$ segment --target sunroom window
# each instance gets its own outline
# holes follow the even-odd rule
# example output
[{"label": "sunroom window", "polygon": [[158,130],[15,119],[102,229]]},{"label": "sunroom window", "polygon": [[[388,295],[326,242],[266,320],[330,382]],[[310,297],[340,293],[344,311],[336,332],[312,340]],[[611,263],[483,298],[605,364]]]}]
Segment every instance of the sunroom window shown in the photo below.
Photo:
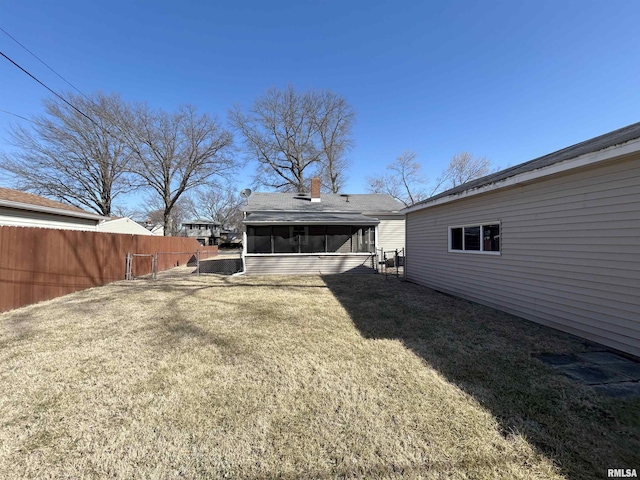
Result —
[{"label": "sunroom window", "polygon": [[277,225],[273,226],[247,226],[247,253],[272,253],[279,254],[286,253],[372,253],[375,249],[375,226],[361,226],[338,225],[334,226],[314,225]]}]

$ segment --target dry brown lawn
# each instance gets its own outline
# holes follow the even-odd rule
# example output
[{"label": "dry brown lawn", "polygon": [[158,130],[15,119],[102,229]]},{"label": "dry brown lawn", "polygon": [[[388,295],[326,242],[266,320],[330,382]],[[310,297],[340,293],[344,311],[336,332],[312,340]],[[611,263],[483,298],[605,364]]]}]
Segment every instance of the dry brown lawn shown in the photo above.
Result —
[{"label": "dry brown lawn", "polygon": [[85,291],[0,315],[0,477],[129,478],[445,478],[459,479],[606,478],[606,468],[636,467],[640,448],[640,401],[613,400],[558,375],[531,356],[541,352],[573,352],[593,348],[581,341],[501,313],[413,285],[372,275],[319,277],[167,277],[154,281],[123,282]]}]

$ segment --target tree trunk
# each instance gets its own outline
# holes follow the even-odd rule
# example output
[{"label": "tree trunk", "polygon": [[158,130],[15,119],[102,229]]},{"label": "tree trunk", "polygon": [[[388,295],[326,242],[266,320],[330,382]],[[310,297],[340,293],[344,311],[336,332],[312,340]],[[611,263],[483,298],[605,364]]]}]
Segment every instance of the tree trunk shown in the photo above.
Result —
[{"label": "tree trunk", "polygon": [[163,216],[164,230],[164,236],[172,236],[173,232],[173,220],[171,217],[171,211],[169,210],[164,210]]}]

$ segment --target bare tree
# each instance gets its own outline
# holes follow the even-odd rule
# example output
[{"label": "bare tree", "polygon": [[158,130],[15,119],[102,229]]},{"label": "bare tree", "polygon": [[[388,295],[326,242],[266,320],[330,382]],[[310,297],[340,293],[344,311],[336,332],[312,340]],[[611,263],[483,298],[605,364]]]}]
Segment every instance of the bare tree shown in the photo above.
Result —
[{"label": "bare tree", "polygon": [[117,95],[98,92],[90,96],[67,94],[65,98],[71,104],[76,106],[77,110],[59,99],[49,99],[44,101],[46,115],[35,117],[31,128],[15,127],[10,132],[12,142],[18,149],[14,154],[2,154],[2,168],[12,174],[17,188],[53,198],[72,205],[85,208],[106,216],[111,215],[115,198],[131,190],[127,173],[132,159],[132,152],[113,124],[125,108],[123,100]]},{"label": "bare tree", "polygon": [[411,151],[404,151],[395,161],[386,167],[391,173],[367,177],[368,191],[372,193],[386,193],[402,203],[408,207],[426,198],[426,192],[425,190],[426,180],[422,174],[420,162],[415,161],[416,153]]},{"label": "bare tree", "polygon": [[345,99],[327,90],[315,95],[318,105],[315,119],[320,145],[320,177],[324,188],[333,193],[339,193],[345,180],[348,163],[346,155],[353,145],[351,132],[355,116],[355,112]]},{"label": "bare tree", "polygon": [[142,220],[146,218],[146,213],[137,208],[125,205],[118,205],[113,208],[111,212],[113,216],[120,217],[127,217],[136,220]]},{"label": "bare tree", "polygon": [[[174,205],[170,214],[171,220],[169,225],[170,231],[164,231],[164,236],[180,236],[180,232],[182,223],[190,219],[186,218],[190,215],[190,203],[187,198],[181,197]],[[155,225],[160,224],[165,225],[165,211],[162,199],[155,195],[147,195],[144,204],[144,218],[145,222]]]},{"label": "bare tree", "polygon": [[223,227],[233,229],[239,229],[242,219],[242,206],[246,201],[233,186],[223,186],[211,185],[195,190],[189,199],[189,212],[197,218],[202,218],[219,222]]},{"label": "bare tree", "polygon": [[318,92],[310,91],[300,94],[290,85],[283,91],[273,87],[257,100],[248,112],[244,112],[238,107],[228,113],[230,122],[242,135],[249,158],[257,160],[258,166],[255,183],[282,191],[305,191],[307,177],[324,173],[326,187],[335,192],[339,189],[346,167],[344,156],[351,145],[351,129],[355,113],[343,98],[329,91]]},{"label": "bare tree", "polygon": [[489,174],[491,170],[491,164],[490,160],[484,157],[474,157],[471,153],[464,151],[453,156],[448,166],[437,179],[436,184],[432,190],[431,195],[443,190],[456,187],[469,181]]},{"label": "bare tree", "polygon": [[212,177],[225,178],[235,170],[236,164],[233,158],[229,155],[232,144],[232,134],[221,127],[215,119],[206,114],[198,114],[194,106],[182,106],[174,113],[169,113],[159,110],[154,110],[143,104],[138,104],[129,113],[122,126],[134,155],[133,172],[141,178],[144,186],[152,189],[158,196],[162,205],[165,236],[176,232],[179,227],[172,216],[172,211],[183,194],[191,189],[209,182]]}]

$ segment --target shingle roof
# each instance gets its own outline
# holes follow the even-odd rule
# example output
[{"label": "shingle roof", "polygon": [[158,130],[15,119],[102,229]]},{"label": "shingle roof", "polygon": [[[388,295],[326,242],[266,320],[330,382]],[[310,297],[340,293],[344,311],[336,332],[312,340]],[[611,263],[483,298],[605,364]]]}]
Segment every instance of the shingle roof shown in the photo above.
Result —
[{"label": "shingle roof", "polygon": [[196,219],[188,221],[182,222],[182,225],[195,224],[206,224],[217,225],[221,225],[221,223],[213,220],[201,219]]},{"label": "shingle roof", "polygon": [[297,224],[312,225],[316,224],[323,225],[375,225],[379,223],[378,219],[355,213],[295,212],[273,212],[271,213],[253,213],[246,218],[243,223],[251,225],[262,224],[274,225],[283,224]]},{"label": "shingle roof", "polygon": [[440,198],[458,194],[465,191],[485,186],[517,175],[546,167],[561,162],[628,142],[640,138],[640,122],[576,144],[546,155],[471,181],[433,196],[414,205],[416,206],[433,201]]},{"label": "shingle roof", "polygon": [[13,202],[31,205],[65,210],[81,213],[88,213],[81,209],[76,207],[52,200],[36,195],[16,190],[4,188],[0,188],[0,200]]},{"label": "shingle roof", "polygon": [[321,202],[311,202],[310,197],[292,193],[254,192],[250,196],[243,211],[250,212],[280,211],[295,212],[325,212],[352,212],[361,213],[365,212],[378,213],[396,213],[403,209],[402,204],[386,194],[352,194],[348,195],[332,194],[321,194]]}]

